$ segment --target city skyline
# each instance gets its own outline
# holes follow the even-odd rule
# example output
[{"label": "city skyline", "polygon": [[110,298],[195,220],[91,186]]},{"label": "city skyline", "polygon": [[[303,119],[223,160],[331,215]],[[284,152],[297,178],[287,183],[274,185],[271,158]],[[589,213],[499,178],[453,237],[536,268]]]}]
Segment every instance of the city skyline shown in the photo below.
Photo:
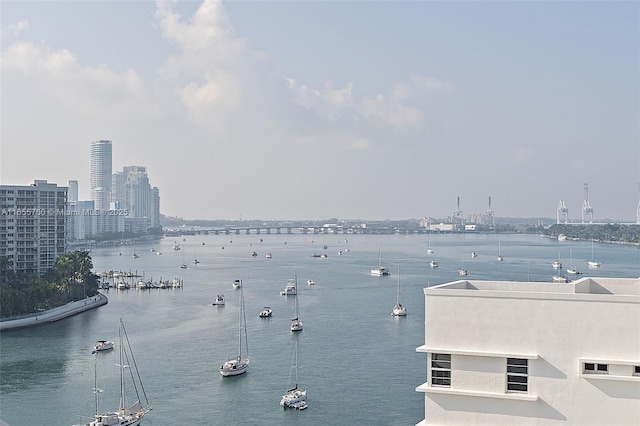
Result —
[{"label": "city skyline", "polygon": [[571,219],[579,219],[584,199],[583,186],[587,182],[594,220],[605,218],[634,222],[640,194],[639,4],[634,2],[230,2],[3,2],[1,6],[2,79],[1,184],[23,185],[40,178],[63,185],[70,180],[79,181],[79,199],[90,199],[90,169],[86,162],[88,142],[104,139],[117,144],[112,164],[143,164],[162,193],[162,214],[190,219],[318,219],[331,217],[373,220],[452,216],[459,198],[463,217],[487,211],[489,196],[497,217],[555,217],[559,200],[565,201]]}]

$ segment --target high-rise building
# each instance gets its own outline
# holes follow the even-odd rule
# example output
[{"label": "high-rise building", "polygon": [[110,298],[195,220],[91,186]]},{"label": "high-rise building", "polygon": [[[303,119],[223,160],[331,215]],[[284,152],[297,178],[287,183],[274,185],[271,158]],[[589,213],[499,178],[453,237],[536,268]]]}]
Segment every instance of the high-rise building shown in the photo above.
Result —
[{"label": "high-rise building", "polygon": [[640,278],[591,278],[585,277],[570,283],[519,282],[463,280],[425,288],[425,344],[416,350],[426,354],[427,381],[415,390],[425,394],[425,418],[417,425],[460,425],[475,424],[498,425],[638,425],[640,406]]},{"label": "high-rise building", "polygon": [[[127,217],[132,218],[146,218],[145,228],[152,228],[160,226],[159,212],[160,202],[159,191],[157,187],[151,187],[145,166],[124,166],[122,172],[117,172],[113,174],[112,185],[112,200],[118,204],[118,208],[128,211]],[[134,227],[140,229],[139,224]]]},{"label": "high-rise building", "polygon": [[109,140],[99,140],[91,143],[91,170],[90,174],[91,196],[96,210],[108,210],[111,199],[112,179],[112,142]]},{"label": "high-rise building", "polygon": [[67,215],[67,187],[59,187],[54,183],[49,183],[45,180],[35,180],[33,184],[26,186],[0,185],[0,256],[7,256],[12,262],[14,272],[35,273],[41,275],[53,267],[57,258],[65,253],[66,249]]},{"label": "high-rise building", "polygon": [[68,203],[71,203],[78,202],[79,198],[78,197],[78,181],[76,180],[69,180],[68,183]]}]

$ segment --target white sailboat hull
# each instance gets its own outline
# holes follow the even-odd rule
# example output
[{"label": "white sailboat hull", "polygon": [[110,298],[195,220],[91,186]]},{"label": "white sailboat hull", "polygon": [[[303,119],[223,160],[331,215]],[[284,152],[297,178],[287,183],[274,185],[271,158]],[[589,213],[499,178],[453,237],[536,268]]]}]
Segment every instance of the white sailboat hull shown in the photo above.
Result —
[{"label": "white sailboat hull", "polygon": [[406,308],[401,305],[395,305],[392,311],[392,315],[395,316],[406,316],[407,314]]},{"label": "white sailboat hull", "polygon": [[244,373],[248,370],[249,364],[249,358],[241,360],[236,359],[230,360],[224,363],[220,368],[220,373],[224,376],[232,376],[239,375]]}]

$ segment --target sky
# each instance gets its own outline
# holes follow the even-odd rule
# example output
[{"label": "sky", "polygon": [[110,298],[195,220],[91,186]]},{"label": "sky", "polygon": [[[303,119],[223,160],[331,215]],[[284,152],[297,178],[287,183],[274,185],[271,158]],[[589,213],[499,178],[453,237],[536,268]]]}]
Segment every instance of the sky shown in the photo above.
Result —
[{"label": "sky", "polygon": [[113,172],[131,165],[146,166],[150,182],[160,190],[162,214],[189,219],[269,220],[322,219],[394,220],[451,216],[459,207],[465,217],[492,209],[497,217],[555,217],[560,199],[564,201],[572,220],[580,219],[586,184],[594,218],[635,221],[640,195],[640,2],[592,1],[231,1],[4,1],[0,2],[1,73],[0,78],[0,183],[26,186],[38,178],[66,186],[69,180],[78,180],[80,199],[90,199],[90,142],[98,139],[113,140]]}]

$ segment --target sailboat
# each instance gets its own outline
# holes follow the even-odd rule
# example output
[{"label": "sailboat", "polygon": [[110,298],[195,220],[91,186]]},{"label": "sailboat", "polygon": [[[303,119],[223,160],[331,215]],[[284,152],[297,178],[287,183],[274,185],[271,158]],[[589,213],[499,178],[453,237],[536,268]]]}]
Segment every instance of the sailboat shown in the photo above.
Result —
[{"label": "sailboat", "polygon": [[[234,358],[227,360],[224,364],[220,366],[220,373],[224,376],[232,376],[242,374],[247,371],[249,366],[248,343],[246,331],[246,321],[244,305],[243,287],[241,285],[240,290],[239,319],[238,320],[239,323],[238,344],[238,356]],[[246,353],[243,359],[243,334],[244,336],[244,349]]]},{"label": "sailboat", "polygon": [[499,261],[503,261],[504,259],[502,255],[501,254],[501,249],[500,240],[499,242],[499,247],[497,259]]},{"label": "sailboat", "polygon": [[572,252],[570,247],[570,265],[568,269],[567,268],[567,273],[570,274],[576,275],[581,274],[573,264],[572,261]]},{"label": "sailboat", "polygon": [[138,256],[135,250],[135,241],[134,243],[133,253],[132,257],[135,259],[139,258],[139,254]]},{"label": "sailboat", "polygon": [[[138,426],[145,414],[152,410],[148,401],[132,351],[125,327],[121,318],[119,333],[119,342],[120,354],[119,358],[120,378],[120,405],[118,411],[100,413],[99,408],[99,394],[103,391],[97,387],[97,361],[94,362],[94,391],[95,397],[96,413],[93,421],[83,425],[75,425],[78,426],[104,426],[108,425],[131,426]],[[127,400],[128,394],[126,388],[127,381],[124,377],[130,377],[132,382],[136,400],[133,404],[128,405]],[[145,401],[145,405],[143,406],[140,398],[139,391],[141,391]],[[130,374],[125,375],[125,369],[130,370]],[[132,365],[128,365],[129,361]]]},{"label": "sailboat", "polygon": [[434,252],[434,251],[432,248],[431,250],[430,241],[429,239],[428,245],[427,254],[433,254]]},{"label": "sailboat", "polygon": [[187,266],[185,262],[184,255],[184,250],[183,253],[183,261],[181,267],[181,269],[187,269]]},{"label": "sailboat", "polygon": [[301,331],[303,330],[303,324],[300,319],[300,314],[299,303],[298,301],[299,295],[297,292],[297,275],[295,275],[295,282],[296,290],[295,301],[296,317],[292,319],[291,326],[290,324],[290,329],[292,332]]},{"label": "sailboat", "polygon": [[398,275],[397,296],[397,300],[395,305],[392,310],[392,315],[395,316],[405,316],[407,315],[407,311],[405,307],[401,304],[401,300],[400,279],[400,270],[398,266]]},{"label": "sailboat", "polygon": [[379,256],[379,264],[377,268],[371,269],[371,275],[376,276],[385,276],[390,274],[389,270],[381,264],[381,249],[380,247]]},{"label": "sailboat", "polygon": [[289,384],[291,381],[291,375],[295,370],[295,387],[288,389],[286,394],[281,397],[280,405],[286,408],[295,408],[301,410],[307,409],[306,396],[307,390],[299,389],[298,384],[297,348],[298,350],[297,341],[296,340],[292,362],[289,375]]},{"label": "sailboat", "polygon": [[594,257],[594,242],[592,241],[591,260],[588,261],[588,267],[593,268],[597,268],[601,266],[601,264],[600,262],[595,260]]},{"label": "sailboat", "polygon": [[201,262],[199,261],[198,261],[195,250],[194,252],[194,258],[193,262],[194,264],[198,264]]}]

